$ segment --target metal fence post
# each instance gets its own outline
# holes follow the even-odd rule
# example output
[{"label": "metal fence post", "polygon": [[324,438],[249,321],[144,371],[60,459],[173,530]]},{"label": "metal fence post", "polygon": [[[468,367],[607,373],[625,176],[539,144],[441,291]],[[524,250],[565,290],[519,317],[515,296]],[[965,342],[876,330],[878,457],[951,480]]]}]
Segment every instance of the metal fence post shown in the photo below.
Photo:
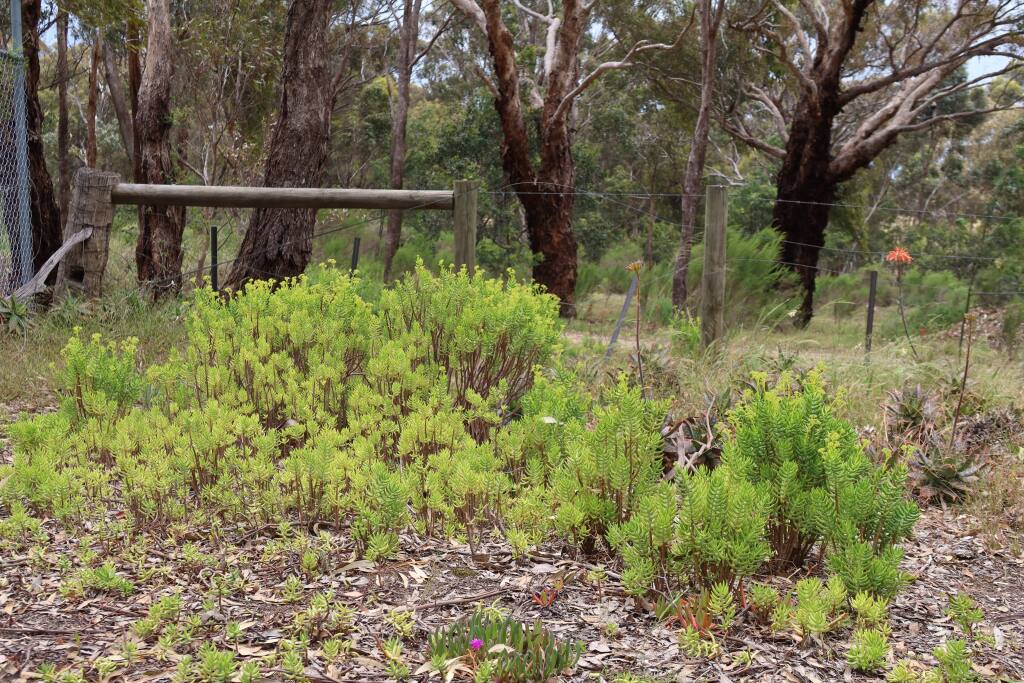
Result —
[{"label": "metal fence post", "polygon": [[210,245],[211,261],[210,270],[211,286],[214,291],[219,291],[218,272],[219,263],[218,258],[218,227],[215,225],[210,225]]},{"label": "metal fence post", "polygon": [[867,307],[866,329],[865,336],[865,353],[870,353],[872,346],[872,340],[878,275],[878,271],[873,270],[869,272],[869,289]]},{"label": "metal fence post", "polygon": [[357,269],[359,257],[361,240],[360,236],[355,236],[353,242],[353,247],[351,259],[350,275],[353,275]]}]

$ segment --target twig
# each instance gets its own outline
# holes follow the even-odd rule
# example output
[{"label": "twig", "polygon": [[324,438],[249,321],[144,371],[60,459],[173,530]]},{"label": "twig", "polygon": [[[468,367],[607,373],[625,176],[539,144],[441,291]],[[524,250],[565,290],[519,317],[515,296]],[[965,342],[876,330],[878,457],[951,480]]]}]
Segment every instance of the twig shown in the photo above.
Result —
[{"label": "twig", "polygon": [[898,305],[899,311],[906,337],[916,362],[921,362],[917,352],[909,332],[909,330],[905,314],[903,299],[902,276],[902,272],[898,270],[896,279],[898,291]]},{"label": "twig", "polygon": [[96,635],[97,631],[86,631],[79,629],[70,630],[66,629],[43,628],[21,627],[0,627],[0,633],[6,633],[14,635],[77,635],[87,633]]},{"label": "twig", "polygon": [[967,343],[964,367],[960,385],[959,396],[954,415],[954,419],[950,435],[948,451],[952,455],[954,442],[962,407],[968,375],[972,345],[974,317],[969,314],[965,317],[967,324]]},{"label": "twig", "polygon": [[506,592],[507,588],[499,588],[482,593],[459,598],[455,598],[413,605],[407,608],[413,611],[422,611],[442,607],[458,605],[469,603],[489,598]]}]

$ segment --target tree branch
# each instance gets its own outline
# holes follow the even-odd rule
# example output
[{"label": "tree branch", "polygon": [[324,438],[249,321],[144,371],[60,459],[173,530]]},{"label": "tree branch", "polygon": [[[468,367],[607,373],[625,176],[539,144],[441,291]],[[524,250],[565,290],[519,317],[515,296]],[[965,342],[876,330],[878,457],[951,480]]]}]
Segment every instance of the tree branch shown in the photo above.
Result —
[{"label": "tree branch", "polygon": [[731,123],[723,116],[718,116],[719,122],[725,132],[748,145],[772,157],[779,159],[784,159],[786,154],[784,149],[770,144],[749,134],[741,125],[735,125]]},{"label": "tree branch", "polygon": [[487,35],[487,22],[483,9],[473,0],[450,0],[453,6],[473,21],[484,34]]},{"label": "tree branch", "polygon": [[645,40],[638,41],[626,54],[621,60],[604,62],[596,67],[593,71],[580,81],[578,85],[565,95],[559,104],[553,116],[555,120],[565,115],[577,97],[595,82],[600,76],[609,71],[627,68],[634,66],[633,58],[641,53],[654,50],[669,50],[677,47],[685,32],[680,34],[672,44],[655,43]]}]

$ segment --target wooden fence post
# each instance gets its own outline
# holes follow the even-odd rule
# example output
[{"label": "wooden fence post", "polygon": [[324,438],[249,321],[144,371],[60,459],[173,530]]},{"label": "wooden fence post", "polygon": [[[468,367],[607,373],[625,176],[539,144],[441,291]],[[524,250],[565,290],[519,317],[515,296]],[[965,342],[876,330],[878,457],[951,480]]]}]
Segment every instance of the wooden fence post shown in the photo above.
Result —
[{"label": "wooden fence post", "polygon": [[726,263],[727,190],[723,176],[713,175],[707,179],[704,242],[704,264],[702,278],[702,316],[701,339],[703,348],[707,349],[724,335],[724,320]]},{"label": "wooden fence post", "polygon": [[72,248],[59,266],[56,289],[59,295],[72,290],[89,298],[99,297],[102,292],[102,283],[108,258],[109,236],[113,215],[113,205],[111,201],[111,191],[119,182],[119,174],[83,167],[76,172],[63,235],[65,242],[75,234],[88,228],[93,232],[88,239]]},{"label": "wooden fence post", "polygon": [[457,180],[454,187],[454,264],[457,269],[465,266],[468,272],[472,273],[476,266],[476,244],[477,222],[478,190],[475,182],[467,180]]},{"label": "wooden fence post", "polygon": [[876,296],[878,275],[878,270],[873,270],[869,272],[869,289],[867,307],[866,329],[865,336],[865,353],[871,353]]}]

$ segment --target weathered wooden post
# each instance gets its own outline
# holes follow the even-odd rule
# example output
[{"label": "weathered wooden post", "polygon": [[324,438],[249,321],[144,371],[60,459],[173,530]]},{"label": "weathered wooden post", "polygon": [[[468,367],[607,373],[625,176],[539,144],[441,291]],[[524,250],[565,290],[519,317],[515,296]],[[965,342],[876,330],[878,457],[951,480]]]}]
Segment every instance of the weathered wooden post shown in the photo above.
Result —
[{"label": "weathered wooden post", "polygon": [[76,171],[63,237],[65,241],[77,233],[87,229],[91,229],[91,236],[83,242],[74,246],[60,264],[56,288],[59,295],[71,290],[89,298],[99,297],[102,292],[102,284],[108,257],[110,229],[113,217],[113,206],[110,193],[120,180],[118,174],[84,167]]},{"label": "weathered wooden post", "polygon": [[455,182],[453,199],[454,225],[454,264],[456,268],[466,267],[471,274],[476,268],[476,254],[475,250],[477,227],[478,190],[475,182],[467,180],[459,180]]},{"label": "weathered wooden post", "polygon": [[702,316],[701,339],[703,348],[707,349],[724,335],[724,321],[726,265],[727,190],[724,177],[717,175],[708,176],[706,191],[706,208],[704,242],[704,264],[702,278]]}]

